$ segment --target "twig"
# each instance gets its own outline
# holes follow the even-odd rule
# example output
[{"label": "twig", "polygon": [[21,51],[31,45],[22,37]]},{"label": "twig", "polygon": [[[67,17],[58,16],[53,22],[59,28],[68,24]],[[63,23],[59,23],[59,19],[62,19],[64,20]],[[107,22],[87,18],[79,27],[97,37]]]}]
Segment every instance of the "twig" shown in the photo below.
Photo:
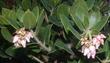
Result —
[{"label": "twig", "polygon": [[97,56],[95,57],[102,63],[102,60]]},{"label": "twig", "polygon": [[103,63],[110,63],[110,60],[105,60],[103,61],[101,62]]},{"label": "twig", "polygon": [[44,62],[40,60],[40,59],[32,55],[30,55],[28,56],[35,60],[39,62],[40,63],[44,63]]},{"label": "twig", "polygon": [[46,47],[43,43],[42,45],[42,42],[35,36],[33,32],[32,33],[34,38],[37,43],[48,52],[50,52],[51,49]]}]

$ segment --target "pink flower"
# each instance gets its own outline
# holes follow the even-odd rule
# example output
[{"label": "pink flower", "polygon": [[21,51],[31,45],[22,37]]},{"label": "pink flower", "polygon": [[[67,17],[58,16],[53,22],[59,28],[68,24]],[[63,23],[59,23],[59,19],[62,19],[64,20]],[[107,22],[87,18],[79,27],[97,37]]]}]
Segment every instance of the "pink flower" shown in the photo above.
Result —
[{"label": "pink flower", "polygon": [[104,38],[106,38],[106,36],[102,34],[95,36],[92,40],[93,44],[96,48],[97,50],[102,43],[103,46],[104,42]]},{"label": "pink flower", "polygon": [[89,48],[85,48],[83,52],[84,54],[85,57],[88,53],[89,55]]},{"label": "pink flower", "polygon": [[89,57],[95,58],[96,52],[96,50],[94,46],[92,45],[89,47],[82,47],[82,52],[84,56],[87,56],[87,58],[91,58]]},{"label": "pink flower", "polygon": [[94,46],[90,46],[89,48],[92,58],[95,58],[96,52],[96,50]]},{"label": "pink flower", "polygon": [[27,32],[27,34],[25,36],[26,41],[29,42],[30,42],[30,38],[33,38],[33,36],[31,32]]},{"label": "pink flower", "polygon": [[101,41],[97,40],[97,38],[93,38],[92,43],[93,41],[93,45],[97,48],[95,49],[98,49],[100,45],[100,42]]},{"label": "pink flower", "polygon": [[[24,29],[20,29],[20,30],[16,32],[18,32],[13,38],[13,42],[15,47],[24,47],[25,49],[26,45],[26,42],[30,42],[30,38],[33,38],[32,32],[27,31]],[[19,34],[19,32],[20,32],[20,33]],[[22,34],[22,32],[23,32],[23,33]]]},{"label": "pink flower", "polygon": [[15,45],[13,46],[18,47],[24,47],[25,49],[26,45],[26,40],[19,40],[13,44]]},{"label": "pink flower", "polygon": [[13,43],[17,42],[19,40],[19,36],[17,35],[16,34],[13,38]]},{"label": "pink flower", "polygon": [[81,45],[83,45],[82,48],[82,52],[84,56],[87,56],[87,58],[91,58],[89,57],[95,58],[96,54],[96,49],[98,49],[100,45],[104,45],[104,38],[106,38],[106,36],[102,34],[101,34],[94,36],[91,41],[89,38],[88,40],[82,40],[83,38],[81,40]]}]

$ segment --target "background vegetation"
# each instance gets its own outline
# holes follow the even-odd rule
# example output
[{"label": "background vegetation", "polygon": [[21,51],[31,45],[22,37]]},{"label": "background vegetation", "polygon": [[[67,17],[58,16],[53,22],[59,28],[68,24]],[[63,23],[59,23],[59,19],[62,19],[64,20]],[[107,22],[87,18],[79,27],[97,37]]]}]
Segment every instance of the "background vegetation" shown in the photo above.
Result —
[{"label": "background vegetation", "polygon": [[[39,63],[38,59],[45,63],[109,63],[110,61],[110,26],[109,22],[110,10],[110,0],[0,0],[0,32],[1,30],[0,37],[0,63]],[[105,40],[104,45],[100,47],[97,51],[97,54],[95,59],[90,58],[90,60],[81,53],[80,37],[81,38],[83,33],[86,33],[88,29],[92,30],[92,31],[93,36],[95,34],[101,33],[105,34],[107,38]],[[50,50],[49,52],[45,50],[36,43],[34,39],[33,38],[29,44],[28,42],[26,48],[15,48],[13,45],[12,40],[14,33],[17,29],[21,28],[24,27],[27,29],[32,30],[36,33],[36,37],[38,37],[41,42],[47,47],[51,48],[51,52]]]}]

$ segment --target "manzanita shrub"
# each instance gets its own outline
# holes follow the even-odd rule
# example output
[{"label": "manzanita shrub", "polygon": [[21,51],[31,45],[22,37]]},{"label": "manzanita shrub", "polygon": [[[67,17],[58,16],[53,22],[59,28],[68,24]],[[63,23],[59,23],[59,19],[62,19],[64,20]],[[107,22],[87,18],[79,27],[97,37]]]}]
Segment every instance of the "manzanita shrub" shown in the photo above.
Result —
[{"label": "manzanita shrub", "polygon": [[0,0],[0,32],[1,30],[0,37],[0,63],[110,63],[110,27],[109,23],[110,9],[110,0]]}]

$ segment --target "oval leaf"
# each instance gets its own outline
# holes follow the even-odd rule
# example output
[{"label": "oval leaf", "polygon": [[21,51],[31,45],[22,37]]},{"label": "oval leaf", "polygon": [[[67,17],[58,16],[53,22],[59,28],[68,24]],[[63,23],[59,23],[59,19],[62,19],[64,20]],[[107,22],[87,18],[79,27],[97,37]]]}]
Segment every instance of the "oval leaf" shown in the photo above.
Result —
[{"label": "oval leaf", "polygon": [[4,16],[0,15],[0,24],[4,25],[8,25],[8,21]]},{"label": "oval leaf", "polygon": [[73,55],[74,55],[74,52],[69,48],[61,41],[57,40],[55,44],[55,46],[60,47],[58,48],[63,49],[69,53]]},{"label": "oval leaf", "polygon": [[27,10],[24,14],[22,18],[23,22],[25,28],[30,29],[30,28],[34,28],[36,24],[36,19],[34,14],[29,10]]},{"label": "oval leaf", "polygon": [[60,15],[60,18],[62,23],[64,27],[66,32],[71,31],[74,35],[76,38],[80,39],[80,35],[72,26],[68,18],[64,15]]},{"label": "oval leaf", "polygon": [[89,17],[89,28],[91,28],[97,24],[101,19],[101,17],[100,12],[96,11],[98,12],[92,12]]},{"label": "oval leaf", "polygon": [[11,34],[7,28],[2,28],[1,31],[2,36],[7,40],[10,42],[12,41],[12,35]]},{"label": "oval leaf", "polygon": [[5,52],[7,54],[10,56],[14,56],[16,53],[16,48],[12,46],[8,48],[7,48]]}]

